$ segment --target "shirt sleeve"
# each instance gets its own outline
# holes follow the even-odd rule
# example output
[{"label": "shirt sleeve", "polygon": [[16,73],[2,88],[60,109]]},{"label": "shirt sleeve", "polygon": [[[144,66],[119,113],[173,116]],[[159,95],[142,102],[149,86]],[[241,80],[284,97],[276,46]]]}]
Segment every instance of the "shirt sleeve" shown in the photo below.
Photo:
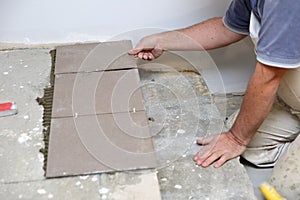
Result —
[{"label": "shirt sleeve", "polygon": [[300,66],[300,5],[299,0],[287,0],[289,1],[271,0],[273,1],[266,0],[264,4],[262,17],[261,22],[261,28],[259,32],[259,38],[257,46],[257,60],[265,64],[276,67],[291,68],[296,68]]},{"label": "shirt sleeve", "polygon": [[230,5],[224,17],[223,18],[223,24],[230,30],[239,34],[249,35],[249,27],[251,11],[251,7],[249,3],[249,0],[233,0]]}]

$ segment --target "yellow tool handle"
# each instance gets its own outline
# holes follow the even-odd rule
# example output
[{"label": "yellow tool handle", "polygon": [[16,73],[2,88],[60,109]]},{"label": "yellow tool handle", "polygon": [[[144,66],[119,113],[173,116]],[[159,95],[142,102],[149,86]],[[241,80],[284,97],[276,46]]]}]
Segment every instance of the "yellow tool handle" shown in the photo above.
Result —
[{"label": "yellow tool handle", "polygon": [[259,188],[262,193],[266,199],[267,200],[284,200],[284,198],[280,196],[278,192],[277,192],[273,186],[266,182],[263,182],[260,186]]}]

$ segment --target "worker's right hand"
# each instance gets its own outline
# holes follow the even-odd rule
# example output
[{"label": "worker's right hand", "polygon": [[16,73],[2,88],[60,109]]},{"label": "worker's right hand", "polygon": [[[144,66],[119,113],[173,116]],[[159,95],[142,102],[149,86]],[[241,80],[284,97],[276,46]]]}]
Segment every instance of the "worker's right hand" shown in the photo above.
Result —
[{"label": "worker's right hand", "polygon": [[134,49],[133,49],[128,52],[131,55],[133,55],[145,60],[152,60],[156,58],[157,58],[163,54],[164,50],[159,44],[158,41],[158,36],[156,35],[151,35],[141,39]]}]

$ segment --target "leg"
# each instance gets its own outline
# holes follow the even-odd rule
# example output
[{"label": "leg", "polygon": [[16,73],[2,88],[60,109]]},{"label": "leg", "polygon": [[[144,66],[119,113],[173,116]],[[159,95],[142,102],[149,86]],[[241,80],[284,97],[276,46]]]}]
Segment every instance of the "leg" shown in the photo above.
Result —
[{"label": "leg", "polygon": [[287,199],[300,199],[300,159],[299,154],[300,156],[300,134],[291,144],[285,153],[281,156],[273,169],[273,171],[271,177],[269,181],[276,189],[280,195]]},{"label": "leg", "polygon": [[[258,130],[256,134],[248,145],[246,152],[241,156],[258,167],[267,167],[274,166],[279,157],[285,151],[292,141],[296,138],[300,131],[300,121],[297,117],[293,115],[282,105],[276,102],[274,105],[272,110],[261,126]],[[228,119],[226,124],[227,128],[231,127],[238,113],[238,111]]]}]

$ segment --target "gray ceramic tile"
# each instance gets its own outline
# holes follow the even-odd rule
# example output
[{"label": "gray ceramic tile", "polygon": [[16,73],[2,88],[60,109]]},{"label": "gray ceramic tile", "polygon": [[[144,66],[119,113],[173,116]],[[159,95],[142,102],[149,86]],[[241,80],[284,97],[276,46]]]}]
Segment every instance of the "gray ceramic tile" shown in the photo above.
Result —
[{"label": "gray ceramic tile", "polygon": [[136,68],[136,60],[133,56],[129,56],[127,52],[132,48],[131,41],[126,40],[122,41],[118,41],[99,43],[85,44],[81,44],[66,46],[57,47],[56,57],[55,74],[62,73],[87,72],[108,70],[117,69],[132,68]]},{"label": "gray ceramic tile", "polygon": [[80,116],[82,117],[52,119],[50,134],[50,142],[48,152],[48,159],[46,177],[52,177],[100,172],[116,171],[145,168],[152,168],[156,166],[155,155],[153,152],[153,146],[146,120],[148,120],[144,111],[132,113],[124,113],[89,116]]},{"label": "gray ceramic tile", "polygon": [[133,69],[129,70],[102,72],[67,74],[62,74],[56,75],[55,80],[54,98],[53,102],[52,117],[61,117],[81,115],[98,114],[108,113],[125,112],[132,110],[144,110],[143,99],[140,87],[139,89],[140,82],[137,69]]}]

